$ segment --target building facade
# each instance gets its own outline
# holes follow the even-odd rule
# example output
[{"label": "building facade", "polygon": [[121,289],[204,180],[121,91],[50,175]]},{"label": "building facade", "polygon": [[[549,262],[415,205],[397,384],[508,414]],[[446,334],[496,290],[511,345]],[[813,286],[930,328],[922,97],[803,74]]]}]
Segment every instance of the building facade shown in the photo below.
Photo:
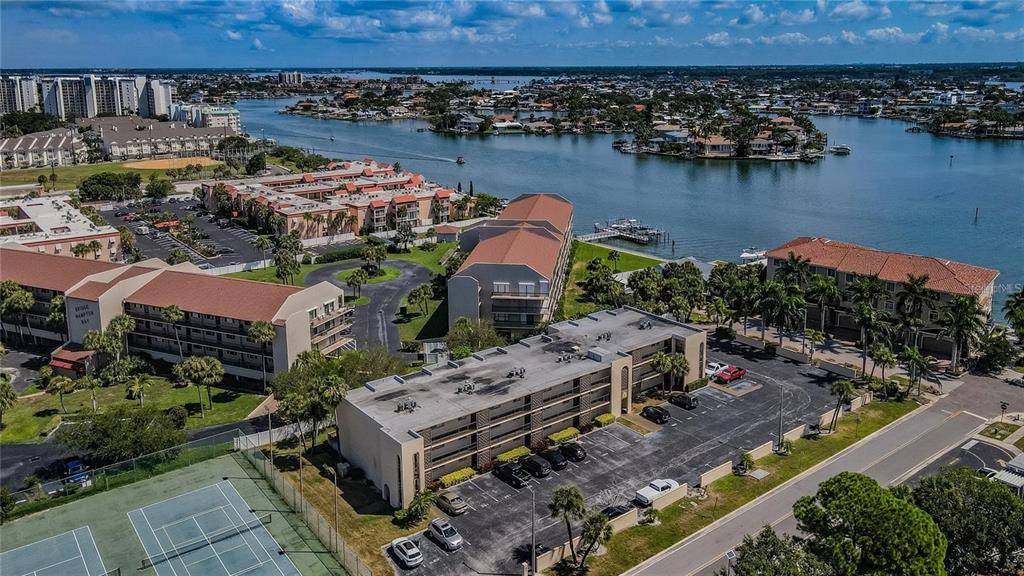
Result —
[{"label": "building facade", "polygon": [[116,116],[138,114],[149,116],[169,114],[174,92],[174,83],[164,80],[148,79],[143,76],[114,76],[89,74],[81,76],[33,77],[12,75],[0,77],[0,113],[38,110],[65,120],[112,115]]},{"label": "building facade", "polygon": [[[111,262],[119,262],[123,260],[120,231],[109,225],[98,225],[73,206],[69,196],[48,196],[36,198],[0,200],[0,242],[13,242],[26,247],[38,253]],[[83,252],[76,257],[76,250]]]},{"label": "building facade", "polygon": [[73,128],[59,128],[53,130],[29,134],[0,140],[0,170],[20,168],[60,166],[71,165],[85,162],[88,157],[88,149],[80,134]]},{"label": "building facade", "polygon": [[193,156],[209,156],[215,151],[220,141],[232,134],[223,128],[195,128],[183,121],[171,122],[163,122],[152,119],[130,116],[124,117],[98,118],[80,122],[80,125],[90,125],[99,138],[102,151],[105,157],[110,160],[127,160],[166,156],[188,157]]},{"label": "building facade", "polygon": [[524,334],[551,319],[562,293],[572,240],[573,209],[571,203],[556,194],[525,194],[511,201],[494,220],[485,221],[462,232],[459,239],[460,250],[468,254],[459,270],[448,281],[449,307],[449,326],[461,318],[492,321],[499,330],[514,334]]},{"label": "building facade", "polygon": [[341,454],[351,465],[360,467],[390,505],[403,508],[419,490],[425,490],[445,474],[466,467],[482,468],[506,451],[522,446],[531,447],[554,432],[590,424],[599,415],[609,413],[617,416],[631,411],[632,399],[645,390],[665,386],[666,380],[651,366],[657,352],[679,352],[687,356],[691,371],[681,379],[685,384],[703,377],[706,338],[704,331],[632,308],[620,308],[549,326],[544,335],[530,337],[515,344],[477,352],[468,358],[425,367],[418,373],[381,379],[349,392],[336,410]]},{"label": "building facade", "polygon": [[[986,315],[991,315],[993,290],[998,271],[939,258],[878,250],[832,239],[817,237],[799,237],[766,253],[768,279],[773,279],[791,254],[808,259],[813,274],[834,278],[839,289],[844,295],[838,305],[828,308],[826,326],[855,331],[859,330],[847,291],[861,276],[876,276],[883,282],[885,293],[876,306],[880,313],[897,314],[900,295],[909,275],[929,277],[926,287],[935,293],[937,302],[923,307],[920,318],[920,347],[926,351],[947,354],[951,353],[952,343],[943,333],[939,323],[942,307],[955,296],[976,296]],[[808,325],[820,324],[821,312],[815,305],[808,303]]]}]

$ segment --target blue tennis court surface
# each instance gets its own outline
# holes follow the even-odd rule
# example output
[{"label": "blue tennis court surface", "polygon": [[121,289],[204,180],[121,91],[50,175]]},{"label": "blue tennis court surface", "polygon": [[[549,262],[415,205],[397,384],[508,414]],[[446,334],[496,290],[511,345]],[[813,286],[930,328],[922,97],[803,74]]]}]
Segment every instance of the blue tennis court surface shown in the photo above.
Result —
[{"label": "blue tennis court surface", "polygon": [[0,576],[102,576],[107,573],[89,528],[86,526],[14,549],[0,554]]},{"label": "blue tennis court surface", "polygon": [[158,576],[301,576],[289,558],[281,552],[280,548],[264,524],[272,519],[268,516],[259,517],[251,510],[229,481],[224,481],[127,513],[148,557],[142,567],[152,567]]}]

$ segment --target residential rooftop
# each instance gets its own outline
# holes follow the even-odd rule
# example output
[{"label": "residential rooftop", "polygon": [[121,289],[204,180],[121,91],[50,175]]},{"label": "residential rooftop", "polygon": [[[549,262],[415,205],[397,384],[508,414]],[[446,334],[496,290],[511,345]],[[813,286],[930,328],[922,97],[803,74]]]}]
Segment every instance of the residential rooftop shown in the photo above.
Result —
[{"label": "residential rooftop", "polygon": [[25,232],[4,235],[2,240],[30,244],[81,238],[86,242],[93,236],[119,233],[114,227],[107,225],[96,225],[70,203],[70,197],[65,195],[25,199],[0,200],[0,229],[19,229]]},{"label": "residential rooftop", "polygon": [[[379,379],[347,394],[345,400],[379,423],[394,438],[404,441],[409,435],[455,418],[467,416],[507,401],[537,392],[558,384],[608,367],[614,359],[626,356],[632,351],[673,337],[685,338],[700,333],[699,329],[630,307],[593,313],[579,320],[565,321],[549,326],[546,334],[527,338],[513,344],[480,351],[465,359],[428,366],[413,374]],[[399,405],[415,402],[413,410],[400,410]],[[571,355],[571,361],[558,361],[565,355]],[[464,388],[472,384],[471,393]]]}]

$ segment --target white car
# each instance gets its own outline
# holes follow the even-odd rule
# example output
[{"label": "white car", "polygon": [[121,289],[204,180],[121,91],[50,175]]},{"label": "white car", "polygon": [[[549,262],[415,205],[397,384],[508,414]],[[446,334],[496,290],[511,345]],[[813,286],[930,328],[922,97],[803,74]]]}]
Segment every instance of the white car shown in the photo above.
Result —
[{"label": "white car", "polygon": [[677,481],[669,479],[657,479],[652,481],[646,486],[636,491],[635,498],[638,503],[644,506],[648,506],[652,505],[654,501],[668,492],[680,486]]},{"label": "white car", "polygon": [[715,362],[710,362],[706,365],[705,372],[705,376],[712,379],[728,367],[728,365],[723,363]]},{"label": "white car", "polygon": [[391,542],[391,548],[395,555],[404,566],[406,568],[413,568],[420,565],[424,559],[417,545],[407,537],[399,537]]}]

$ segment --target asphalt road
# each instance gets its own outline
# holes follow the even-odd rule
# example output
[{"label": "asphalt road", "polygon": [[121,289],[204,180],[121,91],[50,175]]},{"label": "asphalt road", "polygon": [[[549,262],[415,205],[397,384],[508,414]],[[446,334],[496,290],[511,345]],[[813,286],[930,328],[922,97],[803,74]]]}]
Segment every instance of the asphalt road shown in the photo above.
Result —
[{"label": "asphalt road", "polygon": [[[399,269],[401,273],[399,277],[387,282],[363,285],[360,292],[371,300],[368,304],[354,307],[352,334],[360,348],[371,346],[384,345],[390,350],[397,350],[401,345],[398,328],[394,321],[395,312],[400,304],[403,297],[418,286],[430,282],[435,274],[428,269],[415,263],[399,260],[388,260],[382,265]],[[315,270],[307,274],[305,282],[309,286],[325,280],[345,290],[348,295],[350,290],[346,283],[334,277],[339,271],[360,266],[360,262],[345,262]]]},{"label": "asphalt road", "polygon": [[777,437],[780,387],[785,399],[784,424],[786,430],[817,418],[835,404],[829,390],[831,375],[814,368],[754,355],[743,356],[711,348],[708,359],[741,366],[748,370],[747,383],[761,386],[739,397],[708,387],[695,392],[702,404],[692,412],[664,403],[673,419],[650,434],[643,435],[619,424],[595,431],[580,440],[589,453],[585,461],[531,482],[528,488],[516,489],[488,473],[455,488],[474,509],[450,520],[468,542],[464,550],[448,553],[426,538],[420,538],[426,562],[416,571],[425,575],[446,575],[515,573],[528,555],[531,519],[531,490],[536,492],[538,543],[553,547],[567,541],[564,525],[551,517],[546,507],[555,488],[569,483],[577,486],[585,497],[588,509],[599,510],[609,506],[630,503],[637,489],[655,478],[669,478],[694,486],[701,473]]},{"label": "asphalt road", "polygon": [[909,477],[904,483],[914,486],[918,485],[923,478],[936,474],[943,468],[952,467],[966,467],[976,470],[984,467],[996,470],[1002,469],[1005,463],[1014,457],[1014,454],[1003,448],[994,444],[979,440],[971,439],[957,445],[934,460]]},{"label": "asphalt road", "polygon": [[1024,391],[993,379],[968,376],[963,377],[964,383],[947,396],[901,420],[833,458],[820,467],[775,491],[754,505],[731,516],[707,530],[678,544],[627,573],[631,575],[658,576],[712,575],[716,569],[724,566],[724,556],[740,542],[745,534],[754,533],[767,524],[782,532],[795,533],[797,528],[791,507],[799,497],[814,493],[821,482],[842,471],[857,471],[869,475],[884,485],[903,483],[938,458],[964,443],[989,418],[998,414],[1000,400],[1005,400],[1014,405],[1024,405]]},{"label": "asphalt road", "polygon": [[0,368],[12,376],[12,384],[16,392],[20,393],[30,386],[38,377],[38,369],[46,364],[42,355],[48,352],[41,350],[39,354],[27,351],[9,349],[0,364]]}]

